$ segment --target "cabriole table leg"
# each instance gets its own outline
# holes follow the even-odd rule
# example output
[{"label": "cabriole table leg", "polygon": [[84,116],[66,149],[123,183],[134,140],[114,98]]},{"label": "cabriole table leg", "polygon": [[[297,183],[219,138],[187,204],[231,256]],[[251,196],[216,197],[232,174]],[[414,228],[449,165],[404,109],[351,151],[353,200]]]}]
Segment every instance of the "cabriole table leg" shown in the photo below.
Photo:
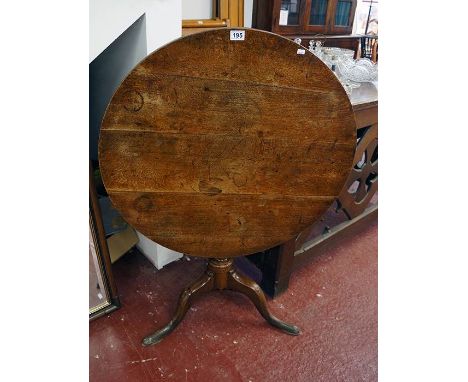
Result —
[{"label": "cabriole table leg", "polygon": [[193,284],[184,290],[180,295],[176,311],[170,322],[165,326],[152,334],[145,337],[142,342],[143,346],[153,345],[159,342],[174,330],[182,320],[190,306],[192,301],[196,295],[213,290],[214,284],[213,272],[207,271]]},{"label": "cabriole table leg", "polygon": [[184,317],[191,303],[196,296],[215,289],[220,290],[227,289],[245,294],[254,304],[262,316],[268,323],[290,335],[298,335],[300,331],[296,326],[285,323],[274,316],[268,311],[265,295],[259,286],[251,279],[243,275],[237,273],[233,265],[233,259],[226,259],[210,258],[205,273],[193,284],[184,290],[180,295],[176,311],[170,322],[165,326],[154,333],[144,338],[143,345],[147,346],[155,344],[159,342],[174,330]]}]

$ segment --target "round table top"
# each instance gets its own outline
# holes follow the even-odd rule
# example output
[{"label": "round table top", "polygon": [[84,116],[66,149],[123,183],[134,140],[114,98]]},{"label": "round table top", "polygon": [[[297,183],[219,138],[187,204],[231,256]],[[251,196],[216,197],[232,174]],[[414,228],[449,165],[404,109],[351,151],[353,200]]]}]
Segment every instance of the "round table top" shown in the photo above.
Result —
[{"label": "round table top", "polygon": [[343,88],[332,72],[311,53],[292,41],[274,34],[257,30],[235,28],[245,32],[243,40],[231,40],[232,29],[223,28],[195,34],[179,39],[159,49],[138,64],[124,80],[112,98],[102,122],[99,146],[100,167],[103,181],[112,202],[129,224],[154,241],[168,248],[191,255],[205,257],[233,257],[258,252],[285,242],[319,219],[340,192],[352,167],[356,141],[356,128],[351,104]]}]

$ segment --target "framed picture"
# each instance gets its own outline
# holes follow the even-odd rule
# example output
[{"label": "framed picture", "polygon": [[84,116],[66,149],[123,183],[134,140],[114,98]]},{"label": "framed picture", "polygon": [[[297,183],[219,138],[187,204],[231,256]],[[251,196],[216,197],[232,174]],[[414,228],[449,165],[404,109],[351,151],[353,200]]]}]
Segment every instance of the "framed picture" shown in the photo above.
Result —
[{"label": "framed picture", "polygon": [[89,196],[89,316],[90,320],[94,319],[111,312],[119,308],[120,304],[114,280],[112,275],[111,262],[104,231],[101,214],[94,182],[92,165],[90,163]]}]

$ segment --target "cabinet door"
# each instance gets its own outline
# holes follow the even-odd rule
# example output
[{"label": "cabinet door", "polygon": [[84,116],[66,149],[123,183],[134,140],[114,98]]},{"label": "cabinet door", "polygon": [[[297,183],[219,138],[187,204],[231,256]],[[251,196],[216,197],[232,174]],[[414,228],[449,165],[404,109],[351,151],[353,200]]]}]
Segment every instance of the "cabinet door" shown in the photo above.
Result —
[{"label": "cabinet door", "polygon": [[273,10],[272,31],[276,33],[285,34],[301,34],[304,30],[306,0],[275,0]]},{"label": "cabinet door", "polygon": [[357,0],[333,0],[334,6],[332,12],[330,16],[330,34],[348,34],[352,32],[352,29],[357,2]]},{"label": "cabinet door", "polygon": [[336,0],[307,0],[306,24],[304,30],[308,32],[312,32],[326,34],[329,32],[329,28],[334,5]]}]

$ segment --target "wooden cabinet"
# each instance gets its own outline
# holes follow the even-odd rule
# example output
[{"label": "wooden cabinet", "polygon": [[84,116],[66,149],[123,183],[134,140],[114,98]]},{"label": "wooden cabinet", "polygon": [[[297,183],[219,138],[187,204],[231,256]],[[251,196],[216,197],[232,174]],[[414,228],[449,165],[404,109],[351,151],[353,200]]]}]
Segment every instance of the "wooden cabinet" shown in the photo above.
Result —
[{"label": "wooden cabinet", "polygon": [[357,0],[256,0],[254,4],[252,26],[255,28],[266,30],[283,35],[317,34],[342,35],[351,34],[353,25]]}]

